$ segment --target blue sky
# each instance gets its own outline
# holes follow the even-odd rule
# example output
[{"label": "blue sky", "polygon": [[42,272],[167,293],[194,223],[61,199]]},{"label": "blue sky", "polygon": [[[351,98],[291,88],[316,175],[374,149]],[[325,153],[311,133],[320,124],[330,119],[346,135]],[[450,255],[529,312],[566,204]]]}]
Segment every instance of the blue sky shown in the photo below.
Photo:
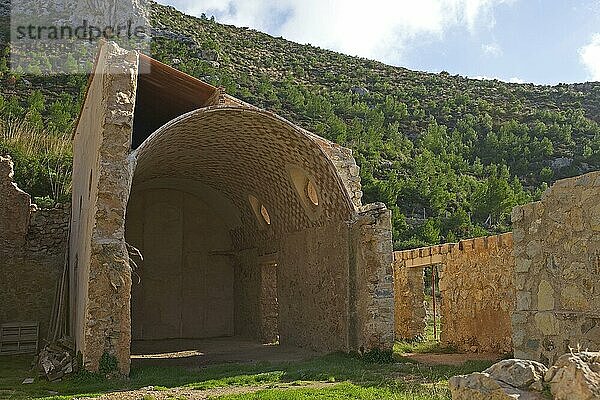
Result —
[{"label": "blue sky", "polygon": [[249,27],[300,43],[307,43],[353,55],[357,55],[412,69],[436,72],[444,70],[454,74],[483,78],[496,78],[508,81],[553,84],[564,82],[600,81],[600,0],[314,0],[158,0],[193,15],[213,15],[220,22]]}]

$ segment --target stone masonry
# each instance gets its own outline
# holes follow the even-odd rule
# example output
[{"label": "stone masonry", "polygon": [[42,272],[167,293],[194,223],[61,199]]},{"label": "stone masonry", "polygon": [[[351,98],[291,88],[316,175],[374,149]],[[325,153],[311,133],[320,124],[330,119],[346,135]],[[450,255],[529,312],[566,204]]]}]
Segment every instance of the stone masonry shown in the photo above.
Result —
[{"label": "stone masonry", "polygon": [[448,254],[441,270],[439,285],[442,300],[440,309],[442,326],[441,333],[441,342],[463,351],[482,352],[491,352],[509,355],[512,351],[510,314],[514,306],[515,293],[513,283],[513,271],[514,259],[512,255],[513,245],[511,233],[500,235],[461,241]]},{"label": "stone masonry", "polygon": [[74,322],[72,328],[78,351],[82,351],[84,367],[89,370],[97,371],[101,357],[105,354],[116,358],[121,372],[128,375],[130,362],[131,322],[130,309],[131,285],[131,273],[125,241],[125,214],[133,167],[128,155],[130,150],[138,61],[136,53],[122,50],[112,43],[102,47],[96,72],[93,77],[74,139],[73,212],[73,230],[70,247],[71,307]]},{"label": "stone masonry", "polygon": [[414,268],[403,267],[399,264],[401,260],[394,258],[394,280],[395,302],[395,338],[405,340],[412,340],[424,337],[426,325],[426,314],[424,290],[425,290],[424,279],[424,268],[420,267]]},{"label": "stone masonry", "polygon": [[0,249],[3,253],[3,258],[12,255],[24,246],[29,224],[31,208],[31,197],[26,193],[18,188],[13,181],[14,172],[12,160],[8,157],[0,157]]},{"label": "stone masonry", "polygon": [[571,348],[578,348],[594,350],[600,348],[600,250],[600,172],[593,172],[585,175],[556,182],[542,197],[541,201],[515,208],[512,215],[514,235],[516,305],[512,320],[515,357],[537,360],[549,365]]},{"label": "stone masonry", "polygon": [[512,349],[510,315],[514,305],[512,241],[512,233],[502,235],[464,240],[460,242],[398,252],[394,253],[394,273],[396,289],[395,296],[396,319],[395,328],[397,338],[410,339],[423,335],[425,310],[423,303],[423,268],[427,266],[440,265],[439,287],[441,295],[440,313],[441,317],[441,340],[444,344],[464,351],[510,353]]},{"label": "stone masonry", "polygon": [[[359,172],[351,152],[311,134],[276,115],[228,97],[225,103],[211,101],[218,89],[142,55],[120,49],[112,42],[101,47],[74,139],[73,208],[70,254],[72,331],[86,369],[96,371],[103,355],[115,356],[121,373],[128,374],[132,333],[132,283],[125,231],[133,238],[131,227],[144,227],[136,239],[147,249],[142,267],[147,266],[145,288],[152,286],[152,276],[161,276],[174,287],[183,280],[180,272],[192,267],[194,272],[212,274],[202,295],[216,301],[215,281],[225,286],[217,295],[232,313],[221,321],[236,332],[257,339],[273,339],[277,328],[281,344],[310,348],[319,351],[368,351],[374,349],[392,350],[394,335],[391,212],[381,203],[362,206]],[[139,338],[170,332],[167,339],[180,338],[190,321],[206,311],[193,293],[179,296],[168,303],[160,284],[149,296],[149,290],[133,291],[135,305],[157,304],[152,328],[135,314],[139,326],[148,328]],[[155,201],[162,211],[161,218],[133,212],[154,207]],[[261,262],[273,263],[274,271],[260,271]],[[219,219],[220,225],[207,225],[204,215]],[[156,100],[176,95],[169,107]],[[137,74],[142,64],[151,66],[149,74]],[[157,198],[140,195],[155,189]],[[276,279],[276,285],[269,286],[262,279]],[[231,280],[222,275],[225,270],[234,272]],[[191,199],[179,206],[175,198]],[[174,84],[183,90],[167,92]],[[141,144],[133,149],[134,135]],[[181,314],[192,307],[199,312]],[[191,226],[206,227],[197,232]],[[194,215],[197,223],[184,216]],[[164,237],[166,227],[172,234]],[[202,203],[202,209],[190,204]]]},{"label": "stone masonry", "polygon": [[70,216],[70,205],[60,205],[52,209],[39,209],[36,205],[31,203],[31,197],[16,186],[12,181],[13,167],[10,158],[0,156],[0,322],[35,321],[40,323],[40,339],[45,338],[50,320],[56,287],[64,268]]}]

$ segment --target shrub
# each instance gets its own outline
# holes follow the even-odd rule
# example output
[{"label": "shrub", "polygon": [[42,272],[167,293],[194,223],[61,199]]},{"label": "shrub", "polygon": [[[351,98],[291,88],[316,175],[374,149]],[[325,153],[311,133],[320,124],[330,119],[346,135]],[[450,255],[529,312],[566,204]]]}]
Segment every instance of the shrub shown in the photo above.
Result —
[{"label": "shrub", "polygon": [[68,201],[71,192],[72,150],[69,136],[65,134],[55,134],[39,128],[22,119],[9,118],[4,120],[0,120],[0,154],[7,154],[11,156],[15,165],[15,180],[21,189],[26,190],[33,198],[43,198],[43,206],[50,206],[49,200],[54,204],[61,202]]}]

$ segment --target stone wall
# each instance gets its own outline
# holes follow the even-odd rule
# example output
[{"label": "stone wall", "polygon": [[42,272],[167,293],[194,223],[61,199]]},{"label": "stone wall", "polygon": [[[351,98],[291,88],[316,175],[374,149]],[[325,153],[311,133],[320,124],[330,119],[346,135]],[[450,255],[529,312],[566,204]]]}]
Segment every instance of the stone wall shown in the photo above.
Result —
[{"label": "stone wall", "polygon": [[279,311],[277,289],[277,270],[278,266],[276,262],[261,263],[260,298],[260,321],[261,325],[259,338],[264,343],[271,343],[277,341],[279,336]]},{"label": "stone wall", "polygon": [[360,170],[352,154],[352,150],[329,141],[307,132],[326,154],[333,163],[341,179],[343,184],[349,195],[353,204],[358,210],[362,205],[362,198],[363,194],[360,177]]},{"label": "stone wall", "polygon": [[329,226],[313,228],[287,235],[283,238],[278,261],[278,291],[280,322],[280,343],[327,352],[339,350],[348,350],[348,292],[349,278],[348,274],[349,256],[348,250],[349,232],[347,224],[341,222]]},{"label": "stone wall", "polygon": [[30,203],[30,196],[19,189],[12,181],[13,165],[9,158],[0,157],[0,323],[20,321],[37,321],[40,325],[40,339],[46,338],[51,315],[56,288],[63,271],[67,246],[70,211],[70,205],[64,206],[60,205],[53,209],[40,209]]},{"label": "stone wall", "polygon": [[394,286],[392,266],[393,256],[391,213],[382,202],[360,206],[357,219],[352,226],[351,232],[352,238],[349,256],[350,260],[350,291],[349,342],[352,350],[367,351],[374,349],[387,350],[392,350],[394,342]]},{"label": "stone wall", "polygon": [[349,222],[342,222],[323,227],[313,228],[288,235],[284,240],[279,255],[277,285],[279,304],[280,341],[284,344],[291,344],[326,352],[343,350],[366,351],[374,349],[391,350],[394,342],[394,297],[393,293],[391,213],[383,204],[372,204],[361,208],[356,220]]},{"label": "stone wall", "polygon": [[395,309],[395,339],[412,340],[424,337],[426,325],[426,312],[424,290],[425,290],[424,279],[424,267],[406,267],[402,265],[402,260],[394,258],[394,287]]},{"label": "stone wall", "polygon": [[464,351],[483,352],[491,352],[507,354],[512,352],[511,329],[511,319],[510,314],[514,306],[515,296],[513,277],[514,259],[512,255],[513,245],[511,232],[503,235],[472,239],[459,242],[447,255],[440,272],[439,288],[441,293],[441,342]]},{"label": "stone wall", "polygon": [[539,202],[515,208],[512,215],[514,232],[516,304],[512,319],[515,356],[540,361],[548,365],[553,363],[559,355],[579,346],[593,350],[600,348],[600,247],[600,172],[594,172],[578,177],[559,181],[546,191]]},{"label": "stone wall", "polygon": [[14,172],[12,160],[8,157],[4,157],[0,156],[0,252],[0,256],[4,257],[8,257],[21,250],[25,243],[25,237],[29,228],[31,197],[23,191],[19,189],[13,181]]},{"label": "stone wall", "polygon": [[260,286],[261,279],[260,270],[258,263],[258,254],[256,249],[249,249],[238,252],[235,258],[234,291],[234,326],[236,335],[251,338],[258,338],[260,335]]},{"label": "stone wall", "polygon": [[128,375],[130,362],[131,322],[130,307],[131,285],[131,273],[125,241],[125,213],[131,185],[134,162],[129,156],[131,146],[138,61],[137,53],[123,50],[113,43],[106,43],[101,48],[74,138],[73,209],[72,221],[73,231],[70,245],[71,313],[75,317],[72,329],[78,351],[83,352],[83,362],[86,369],[97,372],[100,359],[105,353],[116,358],[121,372]]},{"label": "stone wall", "polygon": [[441,316],[441,342],[465,351],[509,353],[512,351],[510,314],[515,300],[513,281],[512,233],[502,235],[471,239],[459,242],[403,251],[394,253],[394,266],[396,309],[396,338],[410,339],[423,334],[425,311],[423,304],[423,267],[440,265],[439,289],[441,293],[441,303],[439,312]]}]

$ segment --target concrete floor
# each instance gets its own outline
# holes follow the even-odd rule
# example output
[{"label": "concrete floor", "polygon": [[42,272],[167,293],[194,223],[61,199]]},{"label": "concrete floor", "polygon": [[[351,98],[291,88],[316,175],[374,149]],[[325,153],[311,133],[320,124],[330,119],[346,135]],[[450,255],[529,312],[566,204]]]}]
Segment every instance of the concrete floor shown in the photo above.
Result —
[{"label": "concrete floor", "polygon": [[133,341],[131,347],[132,367],[144,365],[177,366],[199,366],[208,364],[229,363],[251,363],[263,361],[274,362],[298,361],[312,358],[318,355],[316,352],[291,346],[284,346],[276,344],[262,344],[242,337],[228,337],[224,338],[202,339],[177,339],[142,341]]}]

